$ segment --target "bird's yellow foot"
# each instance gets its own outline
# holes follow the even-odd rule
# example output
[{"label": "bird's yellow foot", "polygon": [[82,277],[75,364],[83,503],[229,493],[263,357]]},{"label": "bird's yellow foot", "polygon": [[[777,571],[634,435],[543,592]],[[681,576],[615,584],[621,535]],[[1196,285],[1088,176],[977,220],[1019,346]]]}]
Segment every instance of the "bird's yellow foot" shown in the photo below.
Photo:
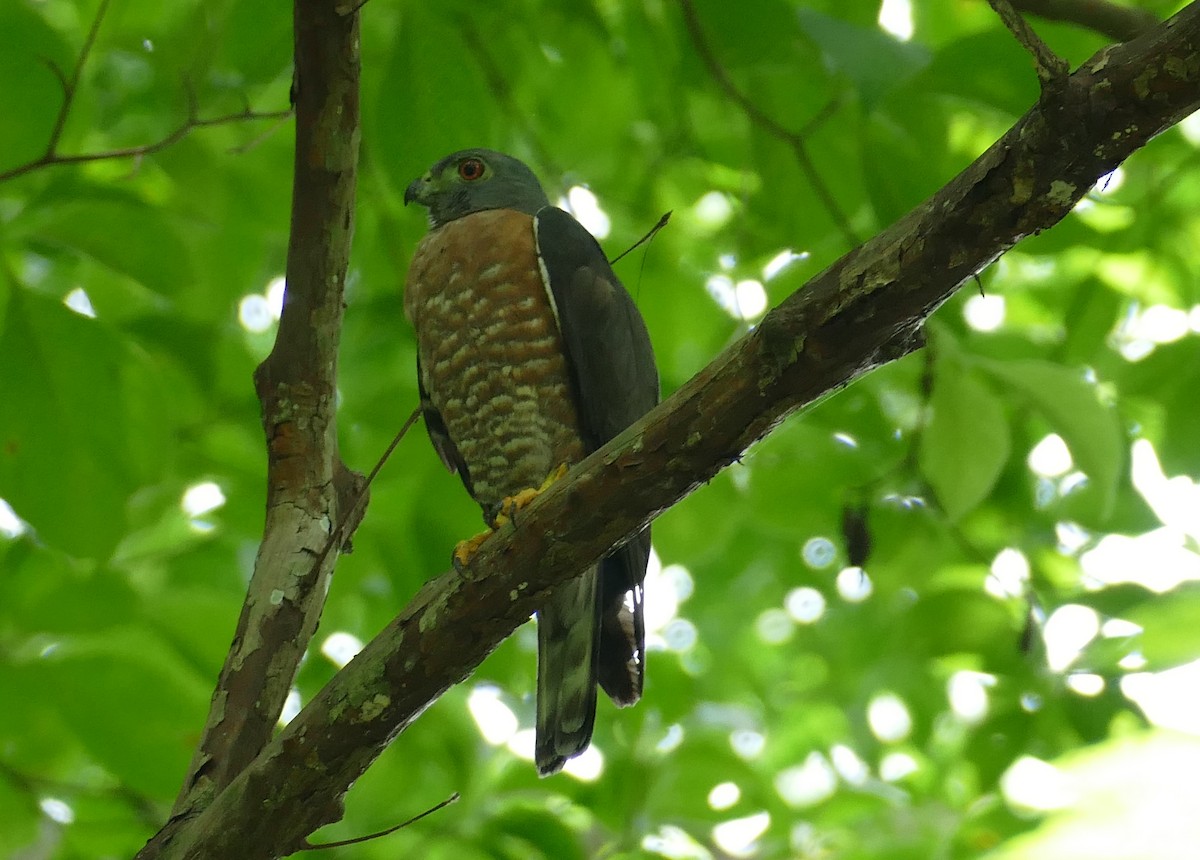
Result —
[{"label": "bird's yellow foot", "polygon": [[569,468],[565,463],[560,465],[552,471],[538,488],[527,488],[502,500],[497,513],[493,520],[493,528],[498,528],[514,520],[516,513],[529,505],[534,499],[567,474]]},{"label": "bird's yellow foot", "polygon": [[468,539],[459,542],[454,549],[452,556],[453,566],[460,572],[464,569],[486,540],[494,533],[494,529],[476,535]]},{"label": "bird's yellow foot", "polygon": [[552,471],[538,488],[527,488],[511,496],[505,497],[497,508],[497,512],[491,521],[491,529],[458,543],[452,555],[453,566],[460,572],[466,567],[488,538],[503,526],[514,521],[516,513],[524,508],[548,488],[567,474],[568,466],[564,463]]}]

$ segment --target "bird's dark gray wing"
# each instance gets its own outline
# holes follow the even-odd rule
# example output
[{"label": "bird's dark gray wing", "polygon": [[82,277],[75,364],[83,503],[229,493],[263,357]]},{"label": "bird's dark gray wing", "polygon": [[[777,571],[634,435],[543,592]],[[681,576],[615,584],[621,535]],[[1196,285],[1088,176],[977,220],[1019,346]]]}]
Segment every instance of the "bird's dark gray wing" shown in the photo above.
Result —
[{"label": "bird's dark gray wing", "polygon": [[468,468],[449,433],[440,413],[433,403],[426,390],[419,357],[417,363],[417,377],[419,393],[420,407],[425,426],[434,448],[448,470],[459,475],[469,494],[474,498],[474,493]]},{"label": "bird's dark gray wing", "polygon": [[[659,402],[659,381],[649,334],[637,307],[613,271],[597,241],[571,215],[556,207],[545,207],[534,216],[537,245],[565,347],[586,448],[590,453],[609,441]],[[599,682],[618,705],[630,705],[640,697],[644,672],[644,631],[642,589],[650,547],[649,528],[601,561]]]},{"label": "bird's dark gray wing", "polygon": [[545,207],[537,213],[535,225],[539,253],[548,280],[577,393],[578,404],[589,451],[600,447],[656,405],[659,399],[659,381],[649,335],[637,307],[613,271],[595,238],[569,214],[554,207]]}]

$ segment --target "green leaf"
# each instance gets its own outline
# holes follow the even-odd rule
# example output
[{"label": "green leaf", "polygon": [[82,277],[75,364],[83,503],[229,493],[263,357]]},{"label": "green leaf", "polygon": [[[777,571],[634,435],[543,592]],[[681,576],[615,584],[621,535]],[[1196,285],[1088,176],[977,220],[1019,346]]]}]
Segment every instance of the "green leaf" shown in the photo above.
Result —
[{"label": "green leaf", "polygon": [[1126,439],[1117,411],[1101,402],[1095,385],[1086,380],[1079,371],[1036,358],[1010,361],[983,360],[979,365],[1030,402],[1065,441],[1078,467],[1087,474],[1094,487],[1102,516],[1108,516],[1115,502],[1116,490],[1125,462]]},{"label": "green leaf", "polygon": [[514,798],[489,823],[488,841],[500,847],[501,856],[514,860],[529,858],[544,858],[548,860],[582,860],[585,856],[572,823],[571,819],[587,819],[582,810],[567,810],[573,814],[563,815],[561,810],[550,810],[544,803]]},{"label": "green leaf", "polygon": [[722,61],[728,69],[740,69],[757,65],[777,65],[787,61],[790,41],[801,34],[790,3],[779,0],[756,0],[755,13],[749,16],[735,4],[714,0],[701,0],[695,3],[696,15],[706,36],[717,48]]},{"label": "green leaf", "polygon": [[74,60],[72,51],[35,11],[35,4],[9,2],[0,5],[0,32],[3,36],[3,48],[0,52],[0,79],[20,83],[0,88],[0,172],[44,155],[63,94],[61,85],[55,76],[52,64],[59,69],[69,69]]},{"label": "green leaf", "polygon": [[915,604],[905,621],[907,632],[904,638],[907,648],[916,653],[938,656],[960,653],[980,653],[988,658],[988,665],[1003,665],[1008,663],[1017,648],[1018,634],[1008,607],[981,591],[954,588],[938,591],[923,597]]},{"label": "green leaf", "polygon": [[162,639],[137,626],[109,629],[102,634],[67,638],[59,642],[37,669],[47,697],[56,702],[60,712],[94,757],[127,786],[163,800],[175,795],[177,781],[186,766],[209,695],[209,679],[197,676]]},{"label": "green leaf", "polygon": [[148,610],[162,636],[176,646],[182,654],[193,660],[195,664],[216,675],[221,666],[237,621],[237,603],[227,595],[217,591],[198,588],[172,588],[154,596]]},{"label": "green leaf", "polygon": [[876,27],[862,27],[808,8],[802,8],[797,12],[801,26],[820,48],[827,64],[833,71],[847,75],[869,107],[890,90],[900,86],[929,63],[930,55],[927,49],[917,42],[901,42]]},{"label": "green leaf", "polygon": [[30,243],[52,254],[67,252],[91,259],[159,294],[171,295],[195,282],[190,253],[171,220],[155,207],[131,194],[121,191],[114,192],[85,186],[76,186],[69,190],[70,195],[50,199],[27,220],[16,225]]},{"label": "green leaf", "polygon": [[19,368],[17,372],[0,373],[0,402],[16,406],[0,411],[0,492],[47,542],[80,557],[105,557],[120,538],[124,522],[123,507],[130,493],[159,469],[167,453],[165,418],[152,370],[144,357],[97,321],[84,318],[57,302],[16,290],[0,338],[0,368]]},{"label": "green leaf", "polygon": [[1017,66],[1027,61],[1024,50],[1008,33],[997,28],[958,39],[939,50],[928,67],[920,76],[916,83],[929,90],[951,95],[1002,111],[1014,117],[1021,115],[1038,99],[1036,77],[1025,75],[996,75],[995,68]]},{"label": "green leaf", "polygon": [[1158,671],[1190,662],[1200,657],[1200,584],[1186,584],[1146,602],[1123,614],[1125,618],[1141,626],[1143,630],[1138,641],[1140,649],[1147,662],[1147,671]]},{"label": "green leaf", "polygon": [[882,100],[868,116],[862,126],[861,155],[864,170],[869,181],[867,191],[881,224],[893,223],[935,190],[936,182],[922,167],[932,159],[943,164],[947,158],[945,147],[947,117],[941,105],[922,93],[904,89]]},{"label": "green leaf", "polygon": [[492,138],[496,112],[486,109],[493,98],[473,48],[465,42],[462,29],[453,25],[431,7],[424,4],[407,4],[405,18],[387,65],[389,86],[381,88],[373,125],[380,154],[389,153],[399,157],[384,157],[381,161],[395,188],[403,188],[438,158],[462,146],[477,145]]},{"label": "green leaf", "polygon": [[1196,409],[1196,391],[1200,389],[1200,338],[1186,337],[1173,343],[1159,344],[1152,354],[1140,361],[1120,367],[1115,382],[1124,396],[1135,397],[1139,406],[1148,407],[1151,415],[1157,415],[1156,426],[1143,424],[1142,435],[1151,440],[1166,474],[1196,474],[1200,469],[1200,448],[1196,445],[1200,436],[1200,409]]},{"label": "green leaf", "polygon": [[35,642],[44,634],[98,632],[137,616],[137,596],[124,579],[107,571],[81,570],[82,566],[63,554],[32,539],[25,539],[13,545],[3,561],[4,576],[0,577],[0,624],[19,637],[27,636]]},{"label": "green leaf", "polygon": [[8,857],[32,856],[29,852],[18,850],[31,846],[35,841],[41,816],[37,809],[35,798],[20,790],[13,780],[0,776],[0,853]]},{"label": "green leaf", "polygon": [[1122,297],[1115,291],[1107,288],[1099,279],[1089,278],[1076,287],[1067,310],[1069,321],[1062,353],[1065,361],[1071,364],[1086,364],[1104,357],[1108,339],[1118,322],[1123,309]]},{"label": "green leaf", "polygon": [[1058,860],[1093,860],[1097,857],[1166,860],[1191,860],[1200,841],[1200,826],[1189,801],[1194,797],[1196,772],[1200,765],[1200,742],[1188,735],[1159,732],[1139,732],[1068,754],[1053,763],[1057,769],[1053,782],[1069,792],[1072,801],[1046,817],[1033,831],[1020,836],[986,856],[995,860],[1025,860],[1029,858],[1054,858]]},{"label": "green leaf", "polygon": [[[1195,597],[1125,585],[1090,592],[1079,556],[1110,532],[1135,536],[1161,526],[1121,466],[1106,520],[1086,435],[1122,419],[1155,447],[1168,476],[1200,474],[1200,339],[1186,332],[1186,313],[1199,299],[1200,181],[1194,139],[1167,129],[1104,189],[1096,209],[1120,212],[1120,228],[1104,233],[1076,214],[1005,257],[992,271],[1007,300],[999,330],[975,330],[963,313],[979,301],[970,288],[933,315],[934,377],[919,354],[893,364],[792,417],[654,523],[654,546],[666,572],[647,583],[647,689],[639,706],[621,711],[600,700],[594,736],[604,766],[596,780],[538,779],[529,760],[484,740],[467,704],[473,683],[498,683],[523,745],[534,721],[536,630],[529,624],[404,731],[348,794],[344,818],[314,842],[378,831],[461,790],[461,802],[388,837],[341,851],[359,858],[639,857],[715,853],[714,826],[766,810],[772,825],[759,841],[762,858],[821,854],[852,860],[981,856],[1038,825],[1010,811],[996,783],[1021,754],[1051,760],[1144,722],[1117,682],[1127,653],[1145,644],[1152,666],[1176,665],[1196,654]],[[0,184],[0,494],[32,528],[0,543],[0,792],[10,768],[36,787],[3,793],[0,857],[36,848],[68,859],[134,855],[179,787],[261,540],[267,460],[252,374],[274,334],[242,327],[238,307],[284,271],[292,190],[294,121],[207,124],[150,157],[58,165]],[[779,304],[850,249],[838,212],[862,240],[937,190],[1038,99],[1029,58],[984,3],[912,4],[913,37],[903,43],[880,31],[880,0],[694,0],[708,49],[752,108],[732,97],[673,3],[442,0],[368,4],[361,42],[361,161],[337,384],[339,452],[352,469],[368,470],[417,402],[414,337],[401,308],[405,269],[428,220],[401,193],[435,159],[462,146],[490,146],[526,160],[554,199],[573,184],[590,186],[613,228],[601,246],[612,256],[634,243],[669,209],[672,224],[615,267],[646,318],[668,395],[746,332],[704,289],[713,274]],[[292,76],[290,9],[236,1],[161,4],[109,3],[67,117],[60,153],[90,153],[156,141],[184,119],[286,107]],[[317,637],[294,685],[307,703],[337,670],[317,649],[332,631],[370,640],[479,525],[479,510],[416,427],[373,483],[368,514],[338,566]],[[43,154],[63,93],[48,60],[70,77],[100,0],[0,0],[0,169]],[[1107,618],[1137,618],[1145,637],[1097,639],[1077,662],[1110,680],[1100,696],[1079,696],[1019,649],[1022,602],[989,596],[989,565],[1005,547],[1024,554],[1041,604],[1089,603]],[[1048,431],[1062,434],[1089,480],[1050,507],[1037,507],[1023,449]],[[817,753],[837,763],[826,801],[789,809],[776,782]],[[992,673],[983,723],[947,719],[946,678],[963,669]],[[863,507],[872,550],[864,571],[841,570],[840,512]],[[1078,27],[1038,23],[1039,34],[1075,67],[1094,53],[1101,38]],[[216,480],[227,500],[199,530],[178,505],[185,487]],[[1111,411],[1068,369],[1033,381],[1018,362],[1033,359],[1096,369]],[[882,692],[901,700],[899,738],[878,730],[874,704]],[[1131,333],[1179,338],[1132,362],[1120,349]],[[36,802],[54,791],[76,812],[73,825],[52,826]],[[1080,527],[1081,552],[1060,554],[1055,525],[1067,519]],[[85,289],[98,318],[85,320],[60,305],[75,288]],[[803,549],[816,536],[833,540],[827,565],[812,567]],[[1113,789],[1152,821],[1158,810],[1116,778]],[[774,133],[773,124],[804,134],[804,159]],[[882,777],[897,759],[916,769],[896,782]],[[850,778],[851,752],[867,766],[865,783]],[[1171,780],[1131,755],[1145,780]],[[1125,856],[1159,858],[1137,842]],[[797,610],[820,599],[819,619]]]},{"label": "green leaf", "polygon": [[921,469],[946,513],[953,520],[957,520],[973,509],[991,492],[1010,454],[1010,435],[1003,408],[993,392],[976,377],[950,361],[939,361],[930,402],[931,417],[921,437],[919,460]]}]

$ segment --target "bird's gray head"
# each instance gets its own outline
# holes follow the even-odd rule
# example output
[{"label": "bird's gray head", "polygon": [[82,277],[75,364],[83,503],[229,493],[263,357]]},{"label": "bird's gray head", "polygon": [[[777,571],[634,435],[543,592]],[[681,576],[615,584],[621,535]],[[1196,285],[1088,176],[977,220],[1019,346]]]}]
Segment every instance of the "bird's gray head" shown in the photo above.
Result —
[{"label": "bird's gray head", "polygon": [[494,209],[511,209],[532,215],[550,203],[535,175],[524,163],[510,156],[489,149],[475,148],[455,152],[438,161],[422,176],[409,185],[404,196],[405,203],[416,202],[428,208],[432,226],[437,227],[471,213]]}]

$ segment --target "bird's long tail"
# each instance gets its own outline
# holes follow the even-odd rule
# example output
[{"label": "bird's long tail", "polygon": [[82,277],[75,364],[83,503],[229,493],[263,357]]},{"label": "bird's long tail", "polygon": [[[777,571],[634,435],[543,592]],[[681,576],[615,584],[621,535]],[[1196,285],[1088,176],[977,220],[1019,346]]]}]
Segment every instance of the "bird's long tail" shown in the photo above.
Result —
[{"label": "bird's long tail", "polygon": [[588,745],[592,735],[596,708],[599,641],[598,592],[598,569],[593,567],[575,579],[557,588],[538,615],[538,641],[539,645],[535,765],[542,776],[550,775],[561,769],[566,760],[582,752]]}]

